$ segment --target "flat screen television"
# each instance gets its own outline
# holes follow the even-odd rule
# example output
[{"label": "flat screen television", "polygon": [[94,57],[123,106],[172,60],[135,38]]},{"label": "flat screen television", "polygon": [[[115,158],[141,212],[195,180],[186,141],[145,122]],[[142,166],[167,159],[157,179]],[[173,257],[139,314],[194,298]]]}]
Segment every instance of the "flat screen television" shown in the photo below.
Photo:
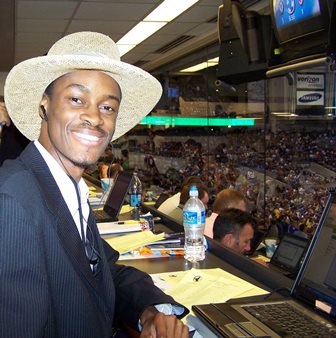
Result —
[{"label": "flat screen television", "polygon": [[280,49],[282,62],[292,61],[298,58],[303,58],[326,53],[329,46],[329,33],[334,0],[270,0],[271,13],[274,30]]}]

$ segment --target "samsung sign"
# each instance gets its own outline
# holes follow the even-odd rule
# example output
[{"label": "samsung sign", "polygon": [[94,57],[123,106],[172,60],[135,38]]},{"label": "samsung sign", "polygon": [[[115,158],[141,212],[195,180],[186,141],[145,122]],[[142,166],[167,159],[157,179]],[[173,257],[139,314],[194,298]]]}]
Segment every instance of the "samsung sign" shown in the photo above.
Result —
[{"label": "samsung sign", "polygon": [[297,73],[297,89],[311,89],[324,90],[324,85],[325,79],[324,74],[316,73]]},{"label": "samsung sign", "polygon": [[297,105],[318,105],[323,106],[324,104],[324,91],[297,91]]}]

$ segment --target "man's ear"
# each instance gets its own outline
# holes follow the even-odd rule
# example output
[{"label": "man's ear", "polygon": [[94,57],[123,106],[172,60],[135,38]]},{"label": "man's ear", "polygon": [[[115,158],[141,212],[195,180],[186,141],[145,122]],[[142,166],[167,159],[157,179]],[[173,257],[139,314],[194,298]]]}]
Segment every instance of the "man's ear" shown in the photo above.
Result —
[{"label": "man's ear", "polygon": [[49,100],[48,96],[44,93],[40,102],[39,109],[39,114],[41,118],[41,119],[45,119],[46,115],[46,113],[48,110],[48,106]]},{"label": "man's ear", "polygon": [[225,246],[228,247],[232,247],[234,239],[233,236],[234,238],[233,234],[229,234],[231,233],[227,234],[221,239],[221,243]]}]

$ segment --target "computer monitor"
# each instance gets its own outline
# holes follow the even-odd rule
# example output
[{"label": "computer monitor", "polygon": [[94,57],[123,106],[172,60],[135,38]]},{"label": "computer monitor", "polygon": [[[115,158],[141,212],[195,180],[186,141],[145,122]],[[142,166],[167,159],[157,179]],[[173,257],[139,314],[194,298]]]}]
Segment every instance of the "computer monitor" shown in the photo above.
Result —
[{"label": "computer monitor", "polygon": [[281,62],[283,63],[310,56],[315,56],[321,54],[326,54],[331,46],[329,41],[331,25],[332,24],[333,0],[298,0],[294,1],[274,0],[270,0],[271,15],[275,34],[279,45]]}]

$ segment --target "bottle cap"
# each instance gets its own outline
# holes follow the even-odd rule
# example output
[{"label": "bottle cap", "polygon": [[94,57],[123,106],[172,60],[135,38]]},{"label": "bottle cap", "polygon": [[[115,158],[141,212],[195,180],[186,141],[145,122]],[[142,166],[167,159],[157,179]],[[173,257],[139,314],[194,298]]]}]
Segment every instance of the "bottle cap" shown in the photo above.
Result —
[{"label": "bottle cap", "polygon": [[193,186],[190,187],[189,194],[191,196],[198,196],[198,191],[197,187],[193,185]]}]

